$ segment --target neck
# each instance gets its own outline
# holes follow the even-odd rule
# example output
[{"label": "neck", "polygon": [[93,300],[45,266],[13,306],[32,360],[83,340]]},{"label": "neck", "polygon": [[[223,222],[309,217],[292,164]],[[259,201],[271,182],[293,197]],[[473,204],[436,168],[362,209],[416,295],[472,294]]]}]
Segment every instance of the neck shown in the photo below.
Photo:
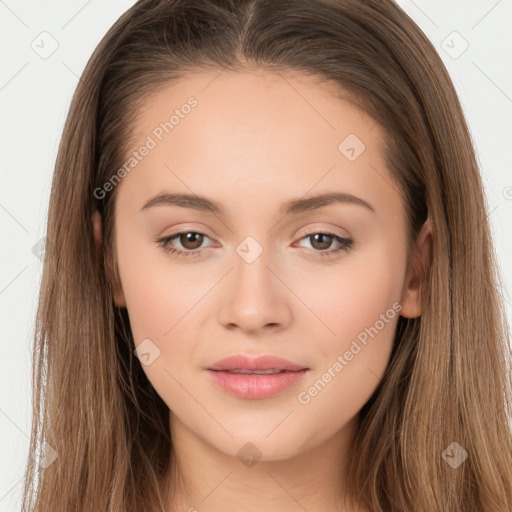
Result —
[{"label": "neck", "polygon": [[358,415],[325,442],[281,460],[269,459],[252,443],[242,442],[234,455],[228,454],[205,442],[191,431],[171,412],[170,417],[174,467],[166,481],[169,499],[164,511],[211,512],[219,511],[226,512],[248,510],[271,512],[296,509],[313,510],[317,512],[360,512],[367,510],[362,507],[348,508],[345,484],[349,448],[352,444],[358,427]]}]

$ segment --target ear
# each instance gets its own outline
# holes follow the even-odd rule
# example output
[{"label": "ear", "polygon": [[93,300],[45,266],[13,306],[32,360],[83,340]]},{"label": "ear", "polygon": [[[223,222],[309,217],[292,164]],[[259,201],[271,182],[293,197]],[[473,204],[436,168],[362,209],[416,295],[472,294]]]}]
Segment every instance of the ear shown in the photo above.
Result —
[{"label": "ear", "polygon": [[[100,213],[96,211],[92,214],[92,219],[94,235],[95,240],[99,258],[103,258],[103,251],[102,228],[102,221]],[[113,300],[118,307],[126,307],[126,302],[122,288],[121,284],[118,279],[114,278],[115,282],[116,280]],[[113,269],[113,263],[109,253],[107,253],[106,257],[109,267]]]},{"label": "ear", "polygon": [[433,229],[430,217],[428,217],[421,229],[418,235],[413,249],[412,260],[404,284],[401,303],[402,307],[400,315],[407,318],[415,318],[421,315],[423,307],[421,295],[421,288],[424,274],[432,262]]}]

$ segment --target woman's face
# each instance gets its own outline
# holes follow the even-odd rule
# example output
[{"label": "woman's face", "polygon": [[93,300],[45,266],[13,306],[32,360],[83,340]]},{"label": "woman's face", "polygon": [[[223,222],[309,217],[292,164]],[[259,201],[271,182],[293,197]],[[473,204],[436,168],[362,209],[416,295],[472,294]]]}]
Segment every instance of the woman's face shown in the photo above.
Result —
[{"label": "woman's face", "polygon": [[[283,459],[320,445],[356,422],[358,412],[379,385],[390,358],[398,316],[417,316],[420,312],[418,295],[407,274],[406,222],[403,202],[383,160],[381,127],[351,104],[334,97],[333,90],[304,76],[264,72],[224,73],[201,73],[172,84],[147,101],[135,123],[136,144],[116,193],[116,249],[122,288],[116,295],[117,305],[126,306],[142,366],[155,389],[171,410],[171,424],[231,456],[249,450],[262,459]],[[239,354],[250,359],[232,363],[232,369],[241,368],[245,374],[210,369],[220,361]],[[281,362],[261,359],[261,366],[253,366],[253,359],[262,356],[280,357],[296,367],[293,372]],[[256,374],[258,368],[275,374]]]}]

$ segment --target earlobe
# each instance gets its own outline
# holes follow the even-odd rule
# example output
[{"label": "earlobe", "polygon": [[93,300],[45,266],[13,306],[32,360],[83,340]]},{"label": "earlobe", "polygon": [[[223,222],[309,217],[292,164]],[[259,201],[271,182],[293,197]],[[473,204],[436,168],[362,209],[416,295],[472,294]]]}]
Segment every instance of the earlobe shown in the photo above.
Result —
[{"label": "earlobe", "polygon": [[431,264],[432,260],[433,228],[430,217],[428,217],[419,233],[414,247],[411,265],[405,281],[401,304],[402,304],[401,316],[408,318],[415,318],[421,316],[423,307],[421,292],[424,274]]},{"label": "earlobe", "polygon": [[[102,220],[99,212],[95,211],[92,216],[93,230],[99,259],[103,258],[103,250],[102,227]],[[113,300],[118,307],[126,307],[126,303],[121,284],[116,277],[114,272],[112,279],[114,282]],[[105,257],[107,261],[106,262],[109,268],[113,270],[113,264],[109,254],[107,253]]]}]

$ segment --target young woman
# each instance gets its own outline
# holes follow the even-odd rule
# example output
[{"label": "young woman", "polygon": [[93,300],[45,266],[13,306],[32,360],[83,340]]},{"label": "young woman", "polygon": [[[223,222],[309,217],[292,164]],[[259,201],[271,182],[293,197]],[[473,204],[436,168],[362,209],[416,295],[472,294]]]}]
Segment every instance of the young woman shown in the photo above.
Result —
[{"label": "young woman", "polygon": [[509,340],[479,171],[463,112],[447,70],[426,36],[393,1],[377,0],[140,0],[115,23],[95,50],[79,82],[66,123],[55,168],[47,230],[50,249],[45,260],[34,350],[34,408],[31,450],[36,456],[28,466],[23,511],[265,511],[508,512],[512,509],[511,365]]}]

